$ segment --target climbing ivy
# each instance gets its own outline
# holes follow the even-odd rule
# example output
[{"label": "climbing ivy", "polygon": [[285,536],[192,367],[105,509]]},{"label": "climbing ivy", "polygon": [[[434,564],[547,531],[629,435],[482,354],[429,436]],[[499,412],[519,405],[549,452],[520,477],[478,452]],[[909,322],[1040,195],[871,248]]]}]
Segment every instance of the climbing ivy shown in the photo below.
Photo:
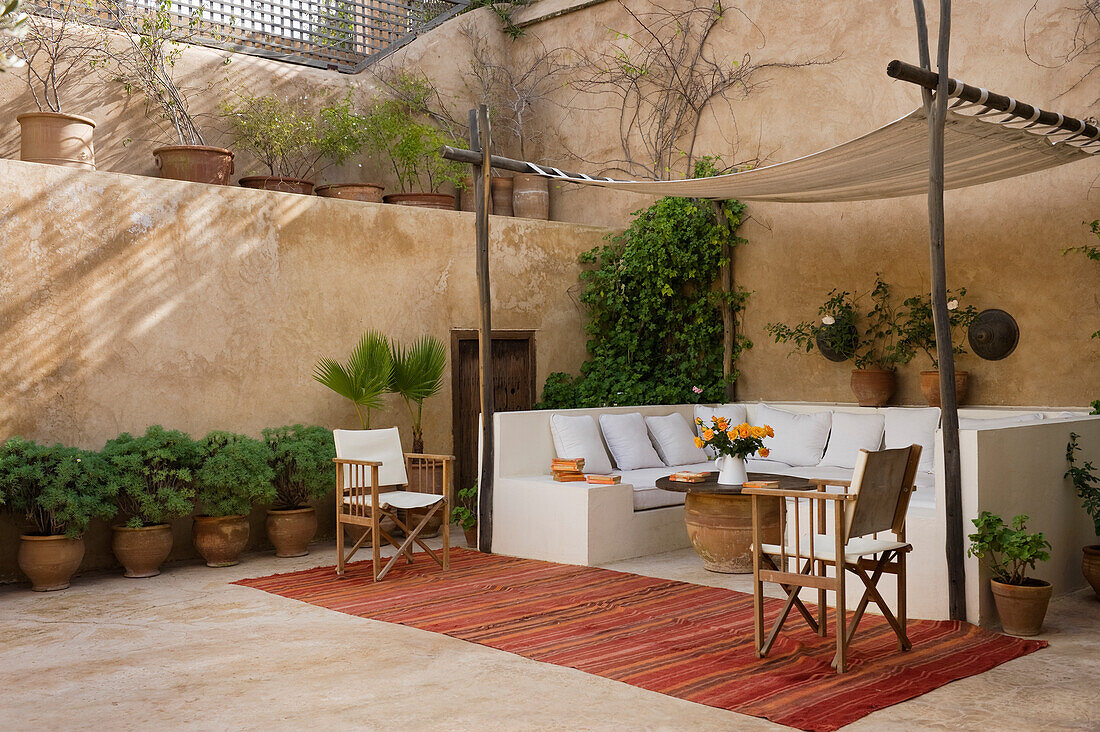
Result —
[{"label": "climbing ivy", "polygon": [[[540,407],[555,408],[722,401],[727,380],[722,376],[723,328],[720,305],[728,300],[737,315],[748,296],[748,291],[720,292],[713,286],[725,260],[723,244],[735,246],[745,241],[736,235],[746,207],[738,201],[719,202],[726,223],[721,222],[712,201],[664,197],[646,209],[635,212],[631,225],[624,233],[607,237],[609,243],[582,254],[581,263],[590,266],[580,273],[583,290],[580,299],[588,313],[586,348],[590,356],[576,377],[560,372],[548,375]],[[697,166],[695,178],[714,172],[713,159],[705,159]],[[753,344],[745,338],[736,339],[734,357]]]}]

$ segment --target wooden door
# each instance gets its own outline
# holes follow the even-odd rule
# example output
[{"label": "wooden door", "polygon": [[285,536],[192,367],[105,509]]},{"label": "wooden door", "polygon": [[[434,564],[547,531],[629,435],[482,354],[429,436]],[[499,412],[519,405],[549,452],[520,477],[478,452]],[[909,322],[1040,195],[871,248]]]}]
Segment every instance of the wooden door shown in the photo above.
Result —
[{"label": "wooden door", "polygon": [[[452,397],[456,490],[473,485],[477,480],[480,400],[479,363],[477,331],[452,331]],[[533,409],[536,399],[535,362],[535,345],[532,331],[494,331],[492,341],[494,397],[495,411],[517,411]]]}]

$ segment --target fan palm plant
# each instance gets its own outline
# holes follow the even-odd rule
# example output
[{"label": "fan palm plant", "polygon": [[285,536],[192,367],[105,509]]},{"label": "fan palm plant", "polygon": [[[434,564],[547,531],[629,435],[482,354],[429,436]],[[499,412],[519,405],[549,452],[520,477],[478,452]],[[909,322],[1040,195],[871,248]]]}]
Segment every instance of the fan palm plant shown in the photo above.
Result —
[{"label": "fan palm plant", "polygon": [[364,333],[350,355],[346,363],[342,364],[330,357],[323,357],[315,364],[313,376],[315,380],[352,402],[359,417],[363,429],[370,429],[370,410],[382,408],[382,396],[390,391],[394,373],[394,361],[387,337],[375,330]]},{"label": "fan palm plant", "polygon": [[425,399],[438,393],[442,385],[443,374],[446,362],[446,351],[440,340],[432,336],[423,336],[408,347],[394,345],[392,354],[393,368],[393,377],[390,389],[403,398],[412,418],[413,453],[423,453],[422,408]]}]

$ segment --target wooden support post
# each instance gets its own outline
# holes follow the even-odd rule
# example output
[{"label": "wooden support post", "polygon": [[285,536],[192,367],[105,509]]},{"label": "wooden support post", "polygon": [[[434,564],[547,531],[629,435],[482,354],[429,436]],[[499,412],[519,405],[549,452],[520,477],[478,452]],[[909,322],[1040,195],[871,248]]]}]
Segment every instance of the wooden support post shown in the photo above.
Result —
[{"label": "wooden support post", "polygon": [[[723,322],[723,348],[722,371],[725,382],[725,399],[729,402],[735,401],[736,395],[736,384],[730,378],[734,368],[733,357],[736,335],[736,326],[732,303],[727,299],[722,302],[720,309]],[[732,295],[733,289],[733,248],[725,241],[722,254],[727,263],[721,267],[719,275],[721,291],[727,295]],[[718,225],[724,227],[728,227],[729,223],[719,199],[712,202]]]},{"label": "wooden support post", "polygon": [[479,519],[478,546],[480,551],[490,554],[492,547],[493,462],[494,448],[493,428],[494,418],[492,351],[491,299],[489,268],[489,244],[490,148],[491,138],[487,107],[483,104],[469,112],[470,140],[471,150],[480,153],[480,163],[473,165],[476,231],[476,265],[480,312],[478,343],[479,347],[479,370],[481,413],[481,462],[478,492],[478,515]]}]

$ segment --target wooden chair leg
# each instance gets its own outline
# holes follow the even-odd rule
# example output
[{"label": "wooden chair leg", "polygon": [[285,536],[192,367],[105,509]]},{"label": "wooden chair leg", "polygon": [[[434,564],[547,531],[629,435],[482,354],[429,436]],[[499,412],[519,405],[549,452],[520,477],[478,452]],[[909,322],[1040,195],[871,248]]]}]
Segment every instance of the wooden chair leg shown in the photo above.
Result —
[{"label": "wooden chair leg", "polygon": [[761,561],[762,555],[759,526],[757,497],[752,495],[751,500],[752,527],[753,594],[754,608],[754,648],[757,658],[763,658],[764,623],[763,614],[763,583],[760,577]]},{"label": "wooden chair leg", "polygon": [[[818,589],[818,627],[817,632],[820,637],[827,637],[827,592],[823,589]],[[826,572],[826,563],[822,561],[818,560],[816,573],[820,576],[825,576]]]},{"label": "wooden chair leg", "polygon": [[836,614],[835,627],[836,625],[837,649],[835,659],[835,668],[838,673],[844,673],[846,669],[847,629],[845,587],[845,573],[842,551],[838,550],[837,554],[836,571],[837,577],[835,610]]},{"label": "wooden chair leg", "polygon": [[336,573],[341,576],[345,574],[344,561],[344,534],[343,525],[340,519],[340,513],[338,508],[336,517],[337,553],[337,564]]},{"label": "wooden chair leg", "polygon": [[376,582],[380,579],[379,574],[379,569],[381,554],[381,537],[379,515],[379,509],[377,505],[372,505],[371,518],[372,554],[373,572],[373,577]]},{"label": "wooden chair leg", "polygon": [[[906,593],[906,551],[898,551],[896,573],[897,588],[898,622],[903,635],[907,636],[907,616]],[[905,651],[911,649],[911,643],[908,649],[899,637],[898,642],[899,650]]]},{"label": "wooden chair leg", "polygon": [[451,512],[449,503],[445,498],[442,504],[443,508],[443,521],[442,525],[443,537],[443,571],[449,570],[450,529],[451,517]]}]

